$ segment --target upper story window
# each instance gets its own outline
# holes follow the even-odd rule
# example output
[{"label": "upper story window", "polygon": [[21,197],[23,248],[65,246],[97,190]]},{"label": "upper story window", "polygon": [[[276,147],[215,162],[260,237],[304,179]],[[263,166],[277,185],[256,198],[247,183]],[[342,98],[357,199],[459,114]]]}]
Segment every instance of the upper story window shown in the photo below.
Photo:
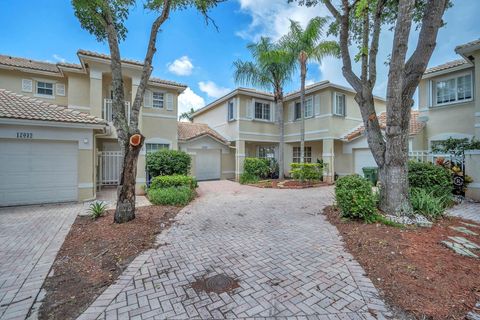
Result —
[{"label": "upper story window", "polygon": [[169,149],[169,144],[155,143],[146,143],[146,153],[156,152],[157,151],[163,149]]},{"label": "upper story window", "polygon": [[36,92],[38,95],[53,96],[54,84],[50,82],[38,81],[37,80]]},{"label": "upper story window", "polygon": [[152,107],[155,108],[163,108],[164,106],[164,94],[161,92],[153,92],[152,99]]},{"label": "upper story window", "polygon": [[334,102],[333,109],[333,114],[339,116],[345,116],[346,114],[346,98],[345,94],[338,93],[334,93],[334,99],[333,104]]},{"label": "upper story window", "polygon": [[[305,100],[305,118],[308,118],[313,117],[313,98],[310,97]],[[301,118],[301,103],[300,101],[295,103],[294,118],[294,120],[297,120]]]},{"label": "upper story window", "polygon": [[455,77],[434,81],[434,89],[435,91],[434,96],[435,106],[442,105],[457,102],[470,101],[473,97],[473,93],[472,74],[470,73]]},{"label": "upper story window", "polygon": [[234,101],[232,100],[233,101],[229,101],[227,107],[228,105],[228,119],[229,121],[234,120],[235,116],[234,115]]},{"label": "upper story window", "polygon": [[[312,161],[312,148],[310,147],[304,147],[304,162],[307,163],[311,163]],[[301,148],[299,147],[293,147],[293,162],[296,163],[300,163],[301,153],[300,154]]]},{"label": "upper story window", "polygon": [[255,108],[254,113],[255,119],[265,120],[269,121],[271,120],[270,111],[270,105],[269,103],[259,102],[255,102]]},{"label": "upper story window", "polygon": [[264,159],[274,159],[275,157],[275,147],[273,146],[259,146],[258,149],[258,157]]}]

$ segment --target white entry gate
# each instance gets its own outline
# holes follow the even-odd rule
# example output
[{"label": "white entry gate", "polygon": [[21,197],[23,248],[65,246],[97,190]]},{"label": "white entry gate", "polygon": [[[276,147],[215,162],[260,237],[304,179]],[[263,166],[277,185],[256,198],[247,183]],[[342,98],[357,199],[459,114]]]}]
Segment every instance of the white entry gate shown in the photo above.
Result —
[{"label": "white entry gate", "polygon": [[123,153],[120,151],[98,151],[98,186],[107,185],[118,185],[120,181],[120,176],[122,165]]}]

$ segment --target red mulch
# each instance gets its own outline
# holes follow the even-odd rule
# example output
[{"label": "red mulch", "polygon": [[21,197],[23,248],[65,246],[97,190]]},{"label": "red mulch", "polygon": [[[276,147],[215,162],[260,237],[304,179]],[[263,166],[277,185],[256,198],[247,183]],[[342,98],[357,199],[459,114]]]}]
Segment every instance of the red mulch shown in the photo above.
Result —
[{"label": "red mulch", "polygon": [[113,209],[97,220],[93,220],[89,217],[77,217],[59,252],[53,265],[53,276],[47,278],[43,287],[47,293],[40,310],[39,319],[74,319],[85,310],[105,288],[112,284],[134,258],[143,251],[154,247],[156,234],[169,227],[177,213],[180,211],[181,207],[157,206],[136,208],[136,218],[128,223],[120,224],[113,223]]},{"label": "red mulch", "polygon": [[[367,224],[356,221],[345,221],[340,218],[338,210],[332,207],[327,207],[324,211],[328,221],[335,225],[342,235],[348,250],[362,266],[371,280],[382,293],[387,303],[421,319],[464,319],[465,315],[474,308],[476,302],[480,300],[480,259],[465,257],[457,254],[440,243],[443,240],[449,240],[447,236],[461,236],[480,245],[480,236],[470,236],[451,229],[450,226],[464,226],[461,221],[470,222],[456,218],[446,218],[434,223],[433,228],[409,228],[403,229],[377,224]],[[478,228],[466,227],[471,230],[480,233]]]},{"label": "red mulch", "polygon": [[319,181],[311,182],[307,181],[303,182],[295,180],[285,180],[281,181],[277,179],[273,179],[269,180],[263,180],[256,183],[250,184],[249,185],[261,188],[285,189],[300,189],[325,186],[331,185],[327,183]]}]

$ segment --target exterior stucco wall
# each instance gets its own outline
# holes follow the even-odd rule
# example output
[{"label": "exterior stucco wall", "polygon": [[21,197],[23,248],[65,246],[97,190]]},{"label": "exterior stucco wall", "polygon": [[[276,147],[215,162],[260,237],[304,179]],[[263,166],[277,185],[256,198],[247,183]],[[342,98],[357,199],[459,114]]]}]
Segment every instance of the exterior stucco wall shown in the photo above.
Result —
[{"label": "exterior stucco wall", "polygon": [[477,201],[480,201],[480,150],[473,150],[465,152],[465,172],[468,176],[472,177],[473,181],[470,185],[469,183],[466,193],[466,196]]}]

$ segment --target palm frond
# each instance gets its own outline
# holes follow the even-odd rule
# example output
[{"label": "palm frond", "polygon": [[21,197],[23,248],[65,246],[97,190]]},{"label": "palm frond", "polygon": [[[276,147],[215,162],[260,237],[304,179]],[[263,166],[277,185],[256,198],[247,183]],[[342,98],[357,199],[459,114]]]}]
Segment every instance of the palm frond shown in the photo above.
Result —
[{"label": "palm frond", "polygon": [[320,63],[325,57],[330,56],[338,58],[340,57],[340,47],[336,41],[322,41],[312,50],[311,57],[314,60]]}]

